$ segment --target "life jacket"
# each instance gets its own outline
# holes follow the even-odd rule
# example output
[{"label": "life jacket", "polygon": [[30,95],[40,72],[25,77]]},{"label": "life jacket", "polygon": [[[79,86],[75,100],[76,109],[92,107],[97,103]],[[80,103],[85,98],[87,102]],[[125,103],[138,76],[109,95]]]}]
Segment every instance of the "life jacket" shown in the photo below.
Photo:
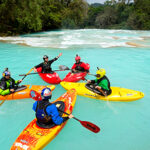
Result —
[{"label": "life jacket", "polygon": [[50,106],[52,104],[48,101],[42,100],[43,101],[39,101],[37,102],[36,113],[37,122],[39,123],[46,124],[44,125],[49,124],[53,121],[52,120],[50,116],[49,117],[46,111],[47,106]]},{"label": "life jacket", "polygon": [[108,87],[110,92],[111,92],[110,83],[109,79],[105,76],[100,79],[98,79],[96,84],[99,85],[99,83],[103,80],[107,80],[108,82]]},{"label": "life jacket", "polygon": [[52,72],[51,64],[49,62],[45,63],[44,61],[42,69],[43,74],[44,73],[48,73]]},{"label": "life jacket", "polygon": [[0,88],[4,90],[5,90],[9,88],[14,88],[15,84],[14,78],[13,80],[10,76],[10,79],[6,79],[4,76],[0,81]]},{"label": "life jacket", "polygon": [[81,68],[82,62],[78,62],[80,63],[75,63],[76,67],[75,65],[75,70],[82,71],[82,72],[86,70],[82,67]]}]

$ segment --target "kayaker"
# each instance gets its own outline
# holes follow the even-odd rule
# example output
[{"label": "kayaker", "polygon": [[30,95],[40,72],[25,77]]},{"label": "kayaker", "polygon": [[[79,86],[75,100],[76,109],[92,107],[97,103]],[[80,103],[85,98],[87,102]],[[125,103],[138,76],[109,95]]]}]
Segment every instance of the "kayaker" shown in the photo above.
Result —
[{"label": "kayaker", "polygon": [[52,93],[51,94],[51,89],[49,88],[44,88],[41,93],[42,99],[41,101],[36,101],[33,105],[33,109],[36,113],[37,123],[39,126],[44,128],[44,127],[49,125],[50,124],[55,123],[53,124],[59,125],[71,118],[74,116],[71,114],[67,117],[62,117],[60,116],[57,108],[56,105],[49,102],[49,99],[51,99]]},{"label": "kayaker", "polygon": [[89,73],[89,66],[83,62],[81,62],[81,57],[77,55],[76,54],[75,61],[76,61],[72,67],[71,69],[73,73],[78,72],[85,72]]},{"label": "kayaker", "polygon": [[19,80],[15,81],[12,77],[11,79],[10,72],[8,71],[8,67],[7,70],[3,72],[3,76],[0,81],[0,95],[4,95],[2,96],[10,94],[14,92],[15,92],[16,86],[17,88],[18,83],[21,83],[22,81],[23,80]]},{"label": "kayaker", "polygon": [[40,72],[45,73],[53,73],[51,66],[51,64],[55,61],[61,56],[62,56],[62,54],[61,52],[58,56],[51,60],[48,60],[49,57],[46,55],[43,56],[43,60],[45,61],[39,64],[34,67],[34,72],[37,72],[37,68],[42,67],[42,71]]},{"label": "kayaker", "polygon": [[96,89],[101,93],[98,94],[105,96],[112,94],[111,93],[110,82],[108,78],[107,78],[105,74],[106,74],[106,73],[105,69],[101,69],[103,68],[99,69],[99,67],[96,73],[96,79],[94,80],[87,80],[87,85],[85,86],[90,86],[90,84],[95,84],[96,85],[95,88]]}]

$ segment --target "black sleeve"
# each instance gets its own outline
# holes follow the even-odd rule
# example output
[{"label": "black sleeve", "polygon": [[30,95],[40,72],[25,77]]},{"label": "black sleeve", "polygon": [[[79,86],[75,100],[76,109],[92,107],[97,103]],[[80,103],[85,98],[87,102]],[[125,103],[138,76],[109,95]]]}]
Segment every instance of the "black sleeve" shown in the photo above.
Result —
[{"label": "black sleeve", "polygon": [[70,117],[61,117],[63,118],[63,122],[67,121],[69,118]]},{"label": "black sleeve", "polygon": [[6,82],[5,81],[1,81],[0,83],[0,87],[3,91],[6,87]]},{"label": "black sleeve", "polygon": [[91,80],[91,83],[94,84],[95,82],[95,80]]},{"label": "black sleeve", "polygon": [[38,68],[43,66],[43,63],[41,63],[37,65],[36,64],[35,68]]},{"label": "black sleeve", "polygon": [[49,60],[49,63],[51,64],[59,58],[57,57],[53,58],[55,59]]}]

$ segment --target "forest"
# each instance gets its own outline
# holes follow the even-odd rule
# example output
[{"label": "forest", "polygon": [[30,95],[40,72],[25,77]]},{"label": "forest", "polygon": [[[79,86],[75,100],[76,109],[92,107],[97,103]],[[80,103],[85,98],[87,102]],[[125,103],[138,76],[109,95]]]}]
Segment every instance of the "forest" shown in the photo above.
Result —
[{"label": "forest", "polygon": [[37,32],[42,31],[47,31],[59,29],[85,29],[89,28],[106,29],[118,29],[141,30],[150,30],[150,0],[133,0],[135,1],[127,0],[115,0],[107,1],[103,4],[97,3],[93,4],[89,4],[84,0],[22,0],[0,0],[0,36],[6,36]]}]

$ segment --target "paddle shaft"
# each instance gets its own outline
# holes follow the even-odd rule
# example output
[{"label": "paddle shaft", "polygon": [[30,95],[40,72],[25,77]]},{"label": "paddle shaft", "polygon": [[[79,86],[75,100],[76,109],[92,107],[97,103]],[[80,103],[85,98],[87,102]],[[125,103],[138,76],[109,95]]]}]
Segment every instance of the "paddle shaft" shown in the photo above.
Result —
[{"label": "paddle shaft", "polygon": [[[59,109],[57,109],[65,114],[69,115],[71,115]],[[72,118],[80,122],[80,120],[75,117]]]},{"label": "paddle shaft", "polygon": [[[37,74],[42,73],[42,74],[46,74],[48,73],[37,72],[28,74],[29,75]],[[54,72],[57,71],[67,71],[65,70],[54,70]],[[26,74],[20,74],[22,75],[18,75],[21,76],[26,76]],[[67,70],[68,70],[68,69],[67,68]]]},{"label": "paddle shaft", "polygon": [[[94,124],[90,122],[86,121],[82,121],[78,119],[75,117],[72,118],[80,122],[81,125],[87,129],[95,133],[98,133],[100,130],[100,128]],[[69,115],[71,115],[59,109],[57,109],[65,114]]]}]

